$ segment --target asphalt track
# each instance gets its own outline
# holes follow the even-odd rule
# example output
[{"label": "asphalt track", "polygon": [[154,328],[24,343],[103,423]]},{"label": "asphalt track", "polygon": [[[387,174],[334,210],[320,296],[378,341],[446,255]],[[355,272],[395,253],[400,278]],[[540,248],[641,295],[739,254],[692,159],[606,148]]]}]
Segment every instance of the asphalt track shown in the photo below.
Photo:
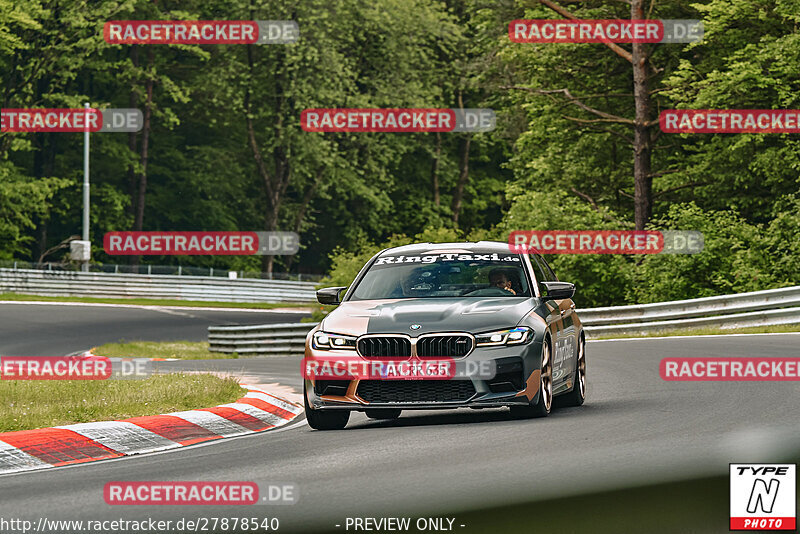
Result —
[{"label": "asphalt track", "polygon": [[[781,461],[800,451],[800,383],[666,382],[659,379],[658,364],[663,357],[736,356],[796,356],[800,335],[772,335],[658,339],[591,342],[587,346],[588,400],[584,407],[555,410],[546,420],[512,420],[505,410],[408,412],[394,422],[374,422],[357,413],[344,431],[317,432],[300,422],[282,430],[163,453],[0,477],[0,518],[55,519],[171,519],[207,517],[279,517],[281,532],[324,529],[344,532],[346,517],[455,517],[455,532],[470,532],[469,524],[460,528],[459,512],[503,504],[703,476],[726,475],[729,462]],[[203,312],[198,319],[146,310],[77,308],[67,310],[13,304],[0,307],[0,354],[64,354],[113,339],[200,339],[203,322],[268,322],[276,313],[238,318],[235,312]],[[218,507],[114,507],[104,504],[102,492],[105,482],[129,480],[245,480],[263,483],[295,483],[300,491],[299,503],[290,506]],[[243,372],[300,389],[299,358],[164,363],[169,368],[205,368]],[[726,531],[726,510],[720,510],[721,531]],[[544,510],[532,509],[531,515],[548,513]]]},{"label": "asphalt track", "polygon": [[110,342],[142,340],[147,341],[207,341],[207,327],[211,325],[238,324],[260,324],[298,321],[303,315],[293,313],[255,312],[232,309],[223,310],[159,307],[125,307],[110,305],[67,305],[56,303],[0,303],[0,354],[18,356],[53,356],[62,355]]}]

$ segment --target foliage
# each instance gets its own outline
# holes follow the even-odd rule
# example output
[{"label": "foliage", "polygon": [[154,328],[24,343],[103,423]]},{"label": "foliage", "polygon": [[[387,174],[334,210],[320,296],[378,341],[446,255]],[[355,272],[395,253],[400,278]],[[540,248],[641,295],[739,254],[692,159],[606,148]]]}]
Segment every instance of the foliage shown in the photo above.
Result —
[{"label": "foliage", "polygon": [[35,218],[46,216],[55,194],[69,185],[69,180],[57,178],[49,178],[34,180],[19,173],[15,167],[7,162],[0,161],[0,259],[5,260],[12,259],[15,254],[23,253],[27,245],[34,239],[26,232],[35,227]]},{"label": "foliage", "polygon": [[[519,187],[511,187],[508,193],[513,203],[503,221],[495,230],[494,237],[500,241],[507,241],[510,232],[516,230],[589,230],[618,229],[619,225],[616,221],[616,214],[608,210],[600,212],[593,209],[588,203],[562,191],[548,192],[529,191]],[[627,288],[630,284],[631,259],[620,255],[546,255],[545,258],[561,280],[575,283],[577,287],[575,300],[579,307],[621,304]]]},{"label": "foliage", "polygon": [[798,283],[800,240],[797,234],[798,210],[800,206],[796,198],[788,196],[778,204],[786,210],[777,212],[775,219],[768,224],[751,224],[733,211],[705,211],[693,203],[672,206],[669,212],[658,221],[661,229],[689,229],[703,231],[705,243],[703,253],[687,255],[652,255],[645,257],[634,272],[627,299],[632,302],[652,302],[728,294],[794,285]]},{"label": "foliage", "polygon": [[[301,253],[275,259],[275,271],[329,273],[326,285],[348,285],[365,261],[381,248],[418,240],[504,239],[514,229],[630,229],[633,221],[631,127],[625,122],[586,122],[598,118],[564,94],[622,119],[634,117],[631,64],[601,44],[516,44],[507,39],[508,22],[520,18],[559,18],[542,3],[523,0],[379,0],[371,3],[354,0],[188,0],[177,6],[140,0],[0,0],[0,104],[3,108],[100,106],[145,108],[147,81],[154,82],[143,230],[289,230],[301,233]],[[554,256],[547,258],[561,278],[579,284],[578,305],[588,306],[691,297],[796,284],[800,270],[800,243],[797,238],[800,158],[796,135],[663,135],[654,126],[652,227],[704,231],[706,251],[696,256]],[[648,3],[649,18],[703,19],[705,38],[696,44],[649,44],[653,113],[672,108],[800,108],[800,11],[796,0],[665,0]],[[36,261],[43,252],[80,231],[83,135],[61,133],[0,133],[0,259]],[[298,114],[311,107],[459,107],[489,107],[497,112],[497,130],[489,133],[330,134],[302,132]],[[295,45],[177,45],[153,47],[107,44],[101,36],[104,22],[117,19],[297,20],[302,38]],[[92,242],[95,261],[118,263],[98,246],[107,231],[133,229],[138,201],[137,188],[144,163],[141,134],[92,134]],[[262,258],[249,256],[145,257],[142,262],[260,271]],[[583,18],[628,18],[629,5],[615,0],[558,3]],[[471,143],[465,170],[461,162],[467,140]]]}]

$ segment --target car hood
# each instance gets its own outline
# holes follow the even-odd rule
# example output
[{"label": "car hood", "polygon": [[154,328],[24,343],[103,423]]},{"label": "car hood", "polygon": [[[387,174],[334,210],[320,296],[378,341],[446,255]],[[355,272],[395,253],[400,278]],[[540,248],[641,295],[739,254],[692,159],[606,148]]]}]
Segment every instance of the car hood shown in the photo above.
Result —
[{"label": "car hood", "polygon": [[[449,298],[405,299],[351,301],[342,303],[323,320],[321,327],[325,331],[358,336],[367,333],[400,333],[414,336],[425,333],[449,331],[470,332],[475,333],[516,326],[519,322],[535,305],[533,299],[525,297],[498,297],[496,298]],[[409,327],[413,324],[421,325],[419,329],[413,330]]]}]

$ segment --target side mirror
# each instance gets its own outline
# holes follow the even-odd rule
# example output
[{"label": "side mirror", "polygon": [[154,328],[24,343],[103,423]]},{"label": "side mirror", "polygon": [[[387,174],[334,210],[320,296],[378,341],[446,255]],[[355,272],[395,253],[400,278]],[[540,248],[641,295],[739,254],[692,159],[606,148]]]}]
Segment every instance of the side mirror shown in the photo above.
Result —
[{"label": "side mirror", "polygon": [[328,287],[316,291],[316,296],[319,303],[327,305],[336,305],[340,303],[340,292],[348,288],[344,287]]},{"label": "side mirror", "polygon": [[558,300],[572,298],[575,293],[575,285],[567,282],[560,282],[551,281],[547,282],[541,282],[540,287],[542,294],[542,298],[549,300]]}]

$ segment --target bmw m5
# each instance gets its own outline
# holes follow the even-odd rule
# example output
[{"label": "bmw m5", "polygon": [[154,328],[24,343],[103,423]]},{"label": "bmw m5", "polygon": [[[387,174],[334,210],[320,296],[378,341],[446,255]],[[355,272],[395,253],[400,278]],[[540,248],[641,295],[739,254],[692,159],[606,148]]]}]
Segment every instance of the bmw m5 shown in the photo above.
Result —
[{"label": "bmw m5", "polygon": [[306,338],[305,364],[318,364],[345,357],[363,362],[424,362],[437,359],[464,365],[491,364],[491,375],[452,374],[445,378],[377,376],[304,376],[305,413],[310,427],[321,430],[344,429],[352,411],[362,411],[372,419],[397,419],[403,410],[508,407],[519,417],[547,417],[554,405],[582,405],[586,395],[586,362],[584,333],[572,299],[576,289],[572,283],[560,281],[540,254],[511,252],[507,243],[482,241],[444,244],[421,243],[383,250],[369,260],[349,287],[331,287],[316,291],[319,303],[338,305]]}]

